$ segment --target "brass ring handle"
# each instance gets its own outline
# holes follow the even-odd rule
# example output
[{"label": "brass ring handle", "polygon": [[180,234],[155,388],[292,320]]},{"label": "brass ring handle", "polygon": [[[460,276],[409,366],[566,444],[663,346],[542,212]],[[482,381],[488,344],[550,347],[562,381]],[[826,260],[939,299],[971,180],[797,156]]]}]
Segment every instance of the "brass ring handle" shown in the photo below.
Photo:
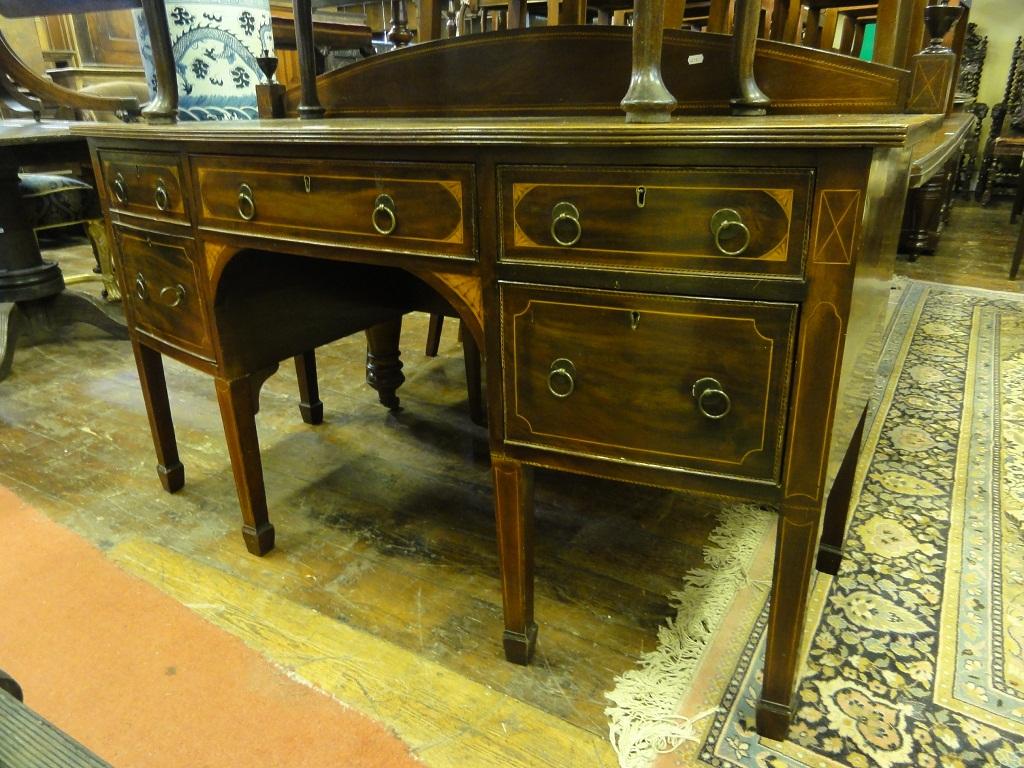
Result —
[{"label": "brass ring handle", "polygon": [[[738,256],[743,254],[749,246],[751,241],[751,235],[749,229],[743,222],[738,212],[733,209],[720,209],[711,216],[710,225],[714,238],[714,242],[717,249],[724,256]],[[732,250],[726,248],[721,241],[722,233],[731,228],[738,228],[743,234],[743,243],[739,248]]]},{"label": "brass ring handle", "polygon": [[[397,226],[396,206],[393,199],[388,194],[379,194],[374,202],[374,207],[371,217],[371,222],[374,229],[381,235],[389,235],[393,233]],[[378,219],[380,214],[386,215],[386,223],[382,225]]]},{"label": "brass ring handle", "polygon": [[148,288],[144,276],[138,272],[135,281],[135,294],[139,300],[145,302],[148,298]]},{"label": "brass ring handle", "polygon": [[237,210],[241,218],[247,221],[254,219],[256,215],[256,208],[252,189],[249,185],[242,183],[239,187]]},{"label": "brass ring handle", "polygon": [[114,196],[118,203],[123,204],[127,203],[127,188],[123,177],[119,172],[112,183],[112,188]]},{"label": "brass ring handle", "polygon": [[167,190],[162,179],[157,181],[154,193],[154,203],[158,210],[165,211],[169,209],[169,198]]},{"label": "brass ring handle", "polygon": [[547,385],[550,393],[554,396],[561,399],[567,398],[574,392],[576,371],[574,364],[566,358],[559,358],[552,362],[547,379]]},{"label": "brass ring handle", "polygon": [[161,301],[167,306],[172,308],[180,306],[184,300],[186,295],[186,290],[182,285],[178,284],[172,286],[167,286],[161,289],[159,296]]},{"label": "brass ring handle", "polygon": [[[702,415],[715,421],[723,418],[731,411],[731,399],[716,379],[709,377],[699,379],[693,384],[692,395],[696,398],[698,409]],[[714,408],[714,400],[719,400],[719,408]],[[713,409],[709,411],[709,404]]]},{"label": "brass ring handle", "polygon": [[[563,201],[556,204],[552,210],[552,220],[550,230],[551,236],[557,244],[563,247],[571,247],[578,243],[582,235],[582,227],[578,208],[571,203]],[[572,237],[565,239],[560,238],[557,231],[562,222],[568,222],[574,227],[575,233]]]}]

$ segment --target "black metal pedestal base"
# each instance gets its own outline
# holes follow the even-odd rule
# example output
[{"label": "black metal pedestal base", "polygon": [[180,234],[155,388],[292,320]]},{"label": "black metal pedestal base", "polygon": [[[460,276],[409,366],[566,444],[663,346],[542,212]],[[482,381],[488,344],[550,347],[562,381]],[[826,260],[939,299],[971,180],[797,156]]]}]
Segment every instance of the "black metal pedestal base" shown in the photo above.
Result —
[{"label": "black metal pedestal base", "polygon": [[0,304],[0,381],[6,378],[12,366],[15,347],[20,334],[29,331],[35,336],[53,332],[62,326],[75,322],[85,323],[98,328],[118,339],[129,339],[126,326],[107,312],[102,301],[90,295],[66,291],[60,291],[44,298],[19,301],[5,301]]}]

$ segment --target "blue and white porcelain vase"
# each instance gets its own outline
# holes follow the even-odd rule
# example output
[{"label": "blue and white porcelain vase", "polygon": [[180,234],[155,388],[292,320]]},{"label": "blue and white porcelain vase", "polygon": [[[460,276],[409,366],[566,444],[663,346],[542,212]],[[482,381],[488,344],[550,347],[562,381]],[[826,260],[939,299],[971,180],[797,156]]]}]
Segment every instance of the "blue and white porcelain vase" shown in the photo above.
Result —
[{"label": "blue and white porcelain vase", "polygon": [[[165,4],[176,69],[179,97],[179,119],[183,121],[254,119],[258,116],[255,89],[262,77],[256,59],[265,51],[274,52],[269,0],[206,0],[198,2],[179,0]],[[155,84],[152,49],[143,13],[135,11],[135,23],[146,76],[153,93]]]}]

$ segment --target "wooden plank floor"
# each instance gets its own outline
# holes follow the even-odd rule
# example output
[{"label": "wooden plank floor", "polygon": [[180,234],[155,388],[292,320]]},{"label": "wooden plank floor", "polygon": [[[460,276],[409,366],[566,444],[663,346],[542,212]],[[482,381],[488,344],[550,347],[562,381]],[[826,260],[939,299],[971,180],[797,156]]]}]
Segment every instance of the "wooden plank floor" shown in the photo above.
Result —
[{"label": "wooden plank floor", "polygon": [[[714,504],[682,494],[540,471],[537,480],[537,616],[541,629],[536,662],[527,669],[504,663],[500,648],[501,616],[486,434],[468,420],[459,345],[449,322],[439,358],[424,358],[425,317],[411,317],[401,339],[408,380],[400,391],[404,410],[392,414],[381,408],[363,382],[363,340],[357,337],[331,345],[318,356],[326,424],[312,428],[299,420],[294,372],[288,364],[264,388],[258,420],[271,514],[279,548],[262,560],[246,554],[239,531],[240,518],[210,379],[170,361],[166,370],[187,484],[173,497],[161,491],[130,347],[84,327],[63,332],[57,339],[18,349],[11,378],[0,384],[0,480],[45,513],[87,537],[120,562],[346,702],[392,725],[430,765],[613,765],[603,710],[614,679],[656,642],[656,629],[670,611],[664,596],[679,585],[682,574],[701,563],[701,547],[714,523]],[[899,274],[1018,292],[1022,285],[1005,279],[1016,230],[1008,225],[1008,209],[959,205],[937,255],[898,263]],[[53,251],[69,273],[89,267],[89,250],[80,246]]]}]

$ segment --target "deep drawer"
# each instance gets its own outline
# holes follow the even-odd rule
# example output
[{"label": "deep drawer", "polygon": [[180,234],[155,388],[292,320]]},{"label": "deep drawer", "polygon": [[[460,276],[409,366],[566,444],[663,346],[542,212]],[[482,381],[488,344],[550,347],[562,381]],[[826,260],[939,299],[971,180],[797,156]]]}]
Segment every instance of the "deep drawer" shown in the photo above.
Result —
[{"label": "deep drawer", "polygon": [[797,311],[796,305],[547,288],[505,283],[501,288],[501,303],[506,441],[514,443],[625,462],[670,467],[759,480],[778,479]]},{"label": "deep drawer", "polygon": [[206,306],[199,289],[201,283],[194,242],[189,238],[153,233],[133,228],[115,227],[121,258],[124,295],[127,299],[128,321],[137,331],[207,360],[214,360]]},{"label": "deep drawer", "polygon": [[455,256],[473,256],[475,252],[472,211],[473,175],[471,166],[374,163],[318,163],[271,159],[254,167],[251,160],[213,156],[193,159],[200,203],[199,220],[201,226],[288,237],[292,239],[322,241],[377,250],[423,252]]},{"label": "deep drawer", "polygon": [[634,169],[584,169],[537,167],[507,167],[499,170],[501,213],[501,260],[598,266],[669,272],[716,272],[788,276],[802,275],[813,175],[810,169],[748,169],[714,168],[671,170],[638,167]]},{"label": "deep drawer", "polygon": [[175,154],[119,151],[113,152],[101,151],[99,157],[111,209],[121,211],[182,221],[188,219],[188,209],[182,185],[182,172],[179,156]]}]

